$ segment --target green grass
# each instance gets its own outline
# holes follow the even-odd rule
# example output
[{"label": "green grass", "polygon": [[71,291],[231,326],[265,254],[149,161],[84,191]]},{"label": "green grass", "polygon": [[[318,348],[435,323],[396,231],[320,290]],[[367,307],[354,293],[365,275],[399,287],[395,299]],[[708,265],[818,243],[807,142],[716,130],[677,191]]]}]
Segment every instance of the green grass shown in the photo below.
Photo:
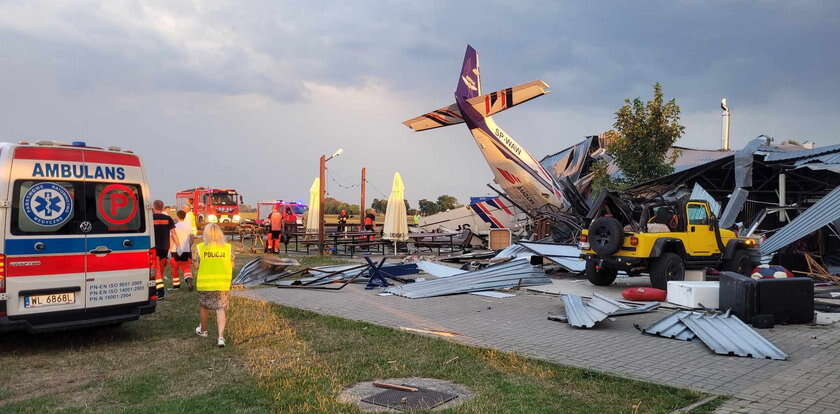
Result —
[{"label": "green grass", "polygon": [[[233,298],[229,310],[228,347],[220,350],[214,346],[215,327],[211,327],[211,338],[199,338],[192,332],[197,323],[197,293],[180,291],[170,294],[154,314],[120,327],[32,336],[16,334],[0,337],[0,413],[56,412],[67,413],[186,413],[253,413],[274,412],[297,413],[359,413],[356,407],[338,402],[336,397],[343,389],[360,381],[393,377],[435,377],[463,384],[476,393],[474,398],[448,413],[666,413],[705,397],[699,393],[562,366],[492,350],[470,347],[439,339],[242,298]],[[323,260],[306,258],[302,266],[325,264]],[[241,255],[237,261],[239,265],[250,259]]]}]

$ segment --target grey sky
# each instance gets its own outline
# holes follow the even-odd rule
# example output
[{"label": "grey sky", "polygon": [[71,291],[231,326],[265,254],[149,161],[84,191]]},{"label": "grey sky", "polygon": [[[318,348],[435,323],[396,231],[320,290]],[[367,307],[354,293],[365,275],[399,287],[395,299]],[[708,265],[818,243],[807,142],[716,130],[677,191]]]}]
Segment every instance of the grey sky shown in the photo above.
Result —
[{"label": "grey sky", "polygon": [[394,170],[402,174],[410,202],[448,192],[461,198],[486,194],[491,174],[465,127],[457,126],[416,134],[401,125],[402,121],[451,102],[466,43],[480,52],[483,88],[486,92],[541,78],[552,86],[551,94],[497,116],[497,121],[538,159],[610,127],[614,112],[626,97],[649,96],[652,83],[662,81],[666,96],[678,98],[687,130],[679,145],[713,149],[720,147],[719,98],[726,96],[732,109],[735,147],[760,134],[814,141],[821,145],[840,143],[840,79],[839,75],[840,3],[784,1],[715,3],[696,1],[637,2],[643,5],[599,2],[408,2],[158,1],[0,1],[0,140],[83,138],[91,144],[132,148],[143,156],[156,198],[172,201],[176,190],[197,185],[237,187],[249,203],[265,198],[307,199],[319,155],[343,146],[345,155],[330,162],[329,194],[350,202],[358,202],[359,169],[368,167],[369,199],[387,197]]}]

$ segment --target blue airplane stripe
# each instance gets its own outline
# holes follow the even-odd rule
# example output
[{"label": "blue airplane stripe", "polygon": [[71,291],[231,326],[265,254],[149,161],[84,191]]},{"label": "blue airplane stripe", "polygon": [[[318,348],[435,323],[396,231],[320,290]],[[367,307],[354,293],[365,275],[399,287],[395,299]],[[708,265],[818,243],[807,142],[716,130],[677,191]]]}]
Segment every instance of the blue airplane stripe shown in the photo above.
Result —
[{"label": "blue airplane stripe", "polygon": [[[99,237],[95,236],[89,237],[47,238],[5,239],[5,255],[30,255],[53,254],[68,254],[85,253],[99,246],[104,246],[113,251],[148,250],[151,246],[150,236],[144,235],[138,236],[121,236]],[[44,250],[36,250],[34,246],[38,242],[44,243]],[[126,240],[132,241],[132,246],[126,248],[122,243]]]}]

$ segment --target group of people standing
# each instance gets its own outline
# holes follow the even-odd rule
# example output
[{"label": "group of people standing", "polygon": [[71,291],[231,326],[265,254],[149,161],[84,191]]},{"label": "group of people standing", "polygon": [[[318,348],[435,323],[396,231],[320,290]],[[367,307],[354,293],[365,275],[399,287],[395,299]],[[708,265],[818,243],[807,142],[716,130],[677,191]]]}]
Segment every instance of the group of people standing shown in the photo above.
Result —
[{"label": "group of people standing", "polygon": [[[348,229],[347,224],[349,218],[352,218],[352,215],[348,213],[347,209],[342,209],[339,214],[337,218],[337,232],[343,232]],[[363,221],[363,227],[365,231],[374,231],[375,224],[375,220],[376,216],[372,211],[368,211],[365,215]]]},{"label": "group of people standing", "polygon": [[[220,348],[225,346],[224,332],[226,323],[226,311],[233,273],[234,253],[231,244],[227,242],[221,227],[215,223],[209,223],[204,228],[199,240],[192,207],[192,200],[176,213],[178,220],[177,224],[164,210],[164,203],[157,199],[153,204],[153,217],[156,255],[156,288],[158,300],[164,299],[166,292],[164,278],[165,265],[170,264],[172,289],[177,291],[181,286],[181,274],[189,290],[197,289],[199,293],[199,325],[194,332],[201,337],[208,337],[208,317],[210,311],[215,311],[218,333],[217,344]],[[192,271],[194,264],[197,270],[194,277]]]},{"label": "group of people standing", "polygon": [[185,205],[183,209],[177,211],[177,224],[170,215],[164,212],[164,204],[160,199],[153,202],[153,217],[156,255],[158,259],[156,273],[156,287],[158,299],[163,299],[166,294],[164,279],[164,272],[166,265],[170,265],[172,289],[179,289],[181,285],[180,275],[183,274],[184,281],[191,290],[193,288],[192,263],[192,247],[197,231],[193,214],[189,205]]}]

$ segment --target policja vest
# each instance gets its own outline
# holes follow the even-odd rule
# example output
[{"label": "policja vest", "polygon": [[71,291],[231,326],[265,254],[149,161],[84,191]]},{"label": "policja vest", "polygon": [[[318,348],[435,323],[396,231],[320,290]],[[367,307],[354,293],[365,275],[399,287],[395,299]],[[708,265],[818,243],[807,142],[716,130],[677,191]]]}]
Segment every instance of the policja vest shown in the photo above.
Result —
[{"label": "policja vest", "polygon": [[197,274],[196,289],[199,291],[229,291],[231,285],[233,265],[231,258],[232,248],[231,244],[227,243],[223,245],[206,245],[202,241],[196,247],[200,260]]}]

